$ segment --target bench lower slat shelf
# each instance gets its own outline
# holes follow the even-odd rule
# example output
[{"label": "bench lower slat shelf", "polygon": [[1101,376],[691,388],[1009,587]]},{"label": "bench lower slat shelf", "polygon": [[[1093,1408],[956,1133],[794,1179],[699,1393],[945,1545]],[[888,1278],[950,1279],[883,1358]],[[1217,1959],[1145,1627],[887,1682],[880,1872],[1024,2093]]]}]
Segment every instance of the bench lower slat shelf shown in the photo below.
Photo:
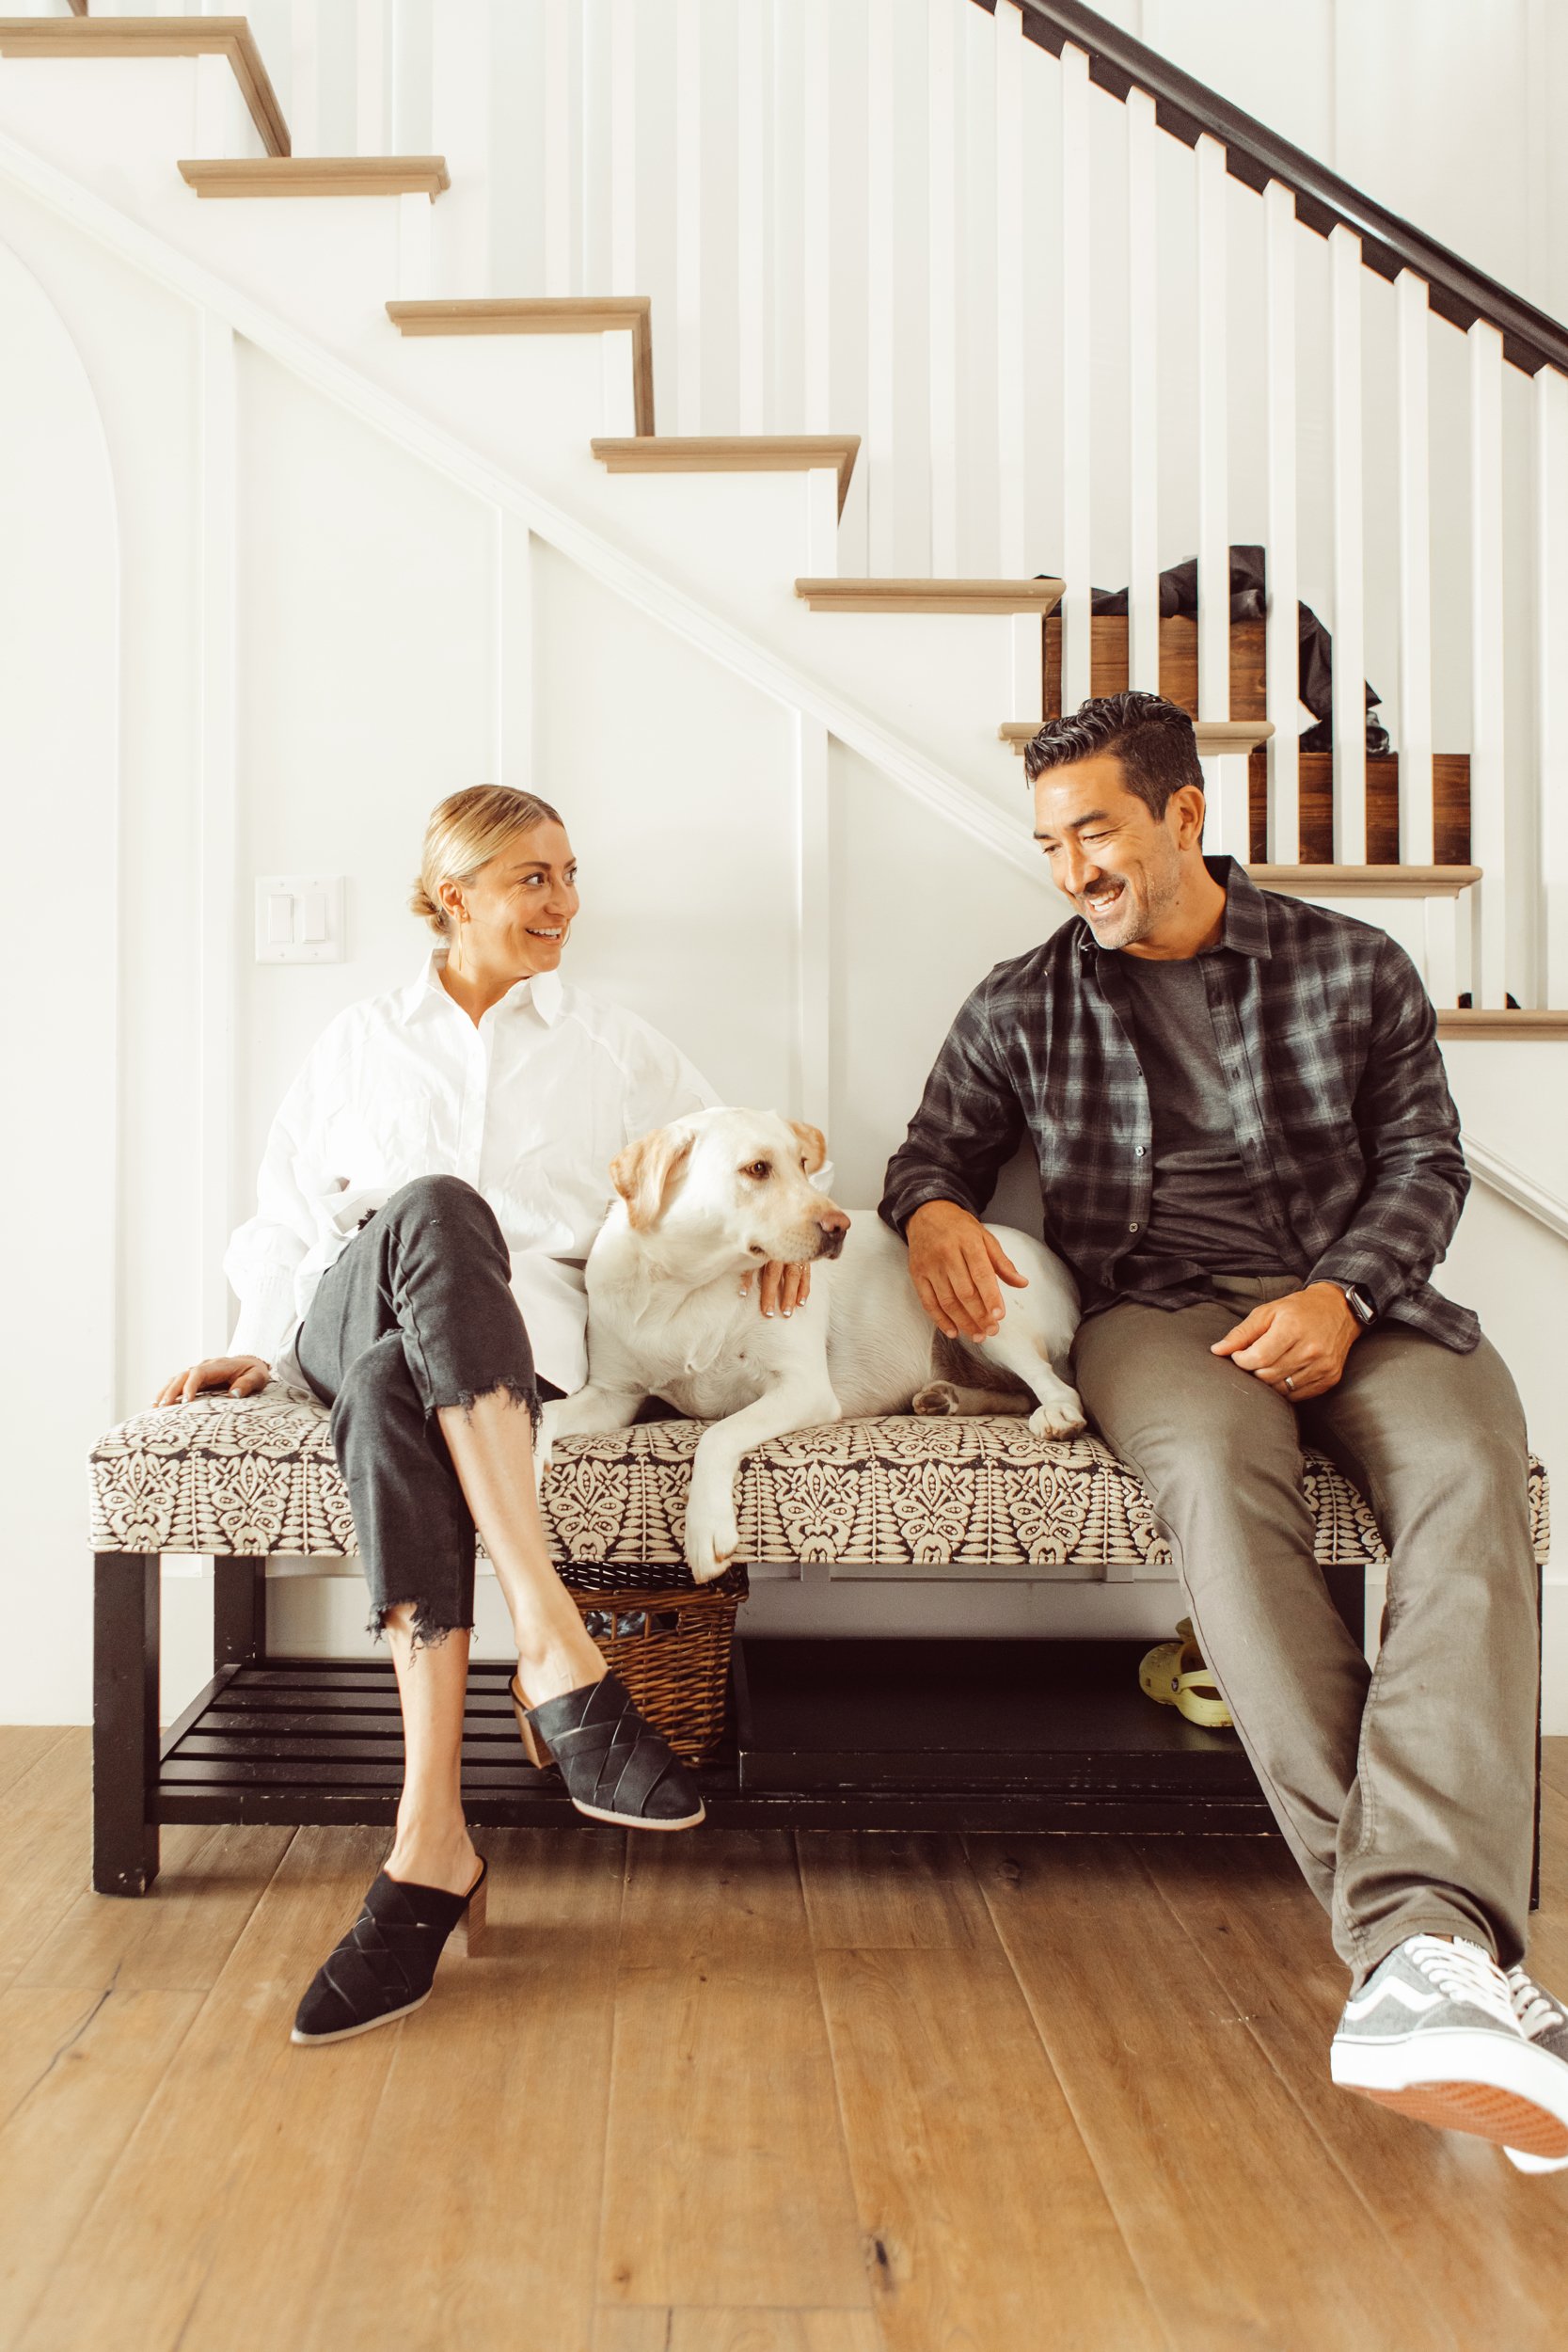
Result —
[{"label": "bench lower slat shelf", "polygon": [[[1256,1835],[1271,1831],[1271,1818],[1234,1735],[1201,1731],[1148,1701],[1136,1687],[1141,1643],[786,1640],[736,1644],[729,1745],[701,1774],[714,1825],[898,1831],[1082,1831]],[[404,1770],[401,1729],[390,1663],[271,1660],[264,1665],[224,1669],[165,1738],[157,1785],[158,1822],[390,1823]],[[528,1766],[512,1724],[505,1664],[477,1661],[471,1669],[464,1744],[465,1804],[476,1826],[585,1826],[554,1777]]]}]

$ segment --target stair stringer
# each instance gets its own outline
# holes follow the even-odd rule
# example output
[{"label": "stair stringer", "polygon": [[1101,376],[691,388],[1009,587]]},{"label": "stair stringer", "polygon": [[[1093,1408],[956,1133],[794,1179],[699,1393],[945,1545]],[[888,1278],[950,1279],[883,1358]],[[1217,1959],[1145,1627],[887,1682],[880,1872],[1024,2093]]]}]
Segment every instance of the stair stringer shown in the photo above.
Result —
[{"label": "stair stringer", "polygon": [[[778,583],[792,629],[853,632],[840,641],[859,673],[875,673],[879,655],[891,672],[895,698],[919,675],[940,671],[947,690],[980,698],[972,714],[974,738],[999,776],[996,801],[945,762],[932,757],[837,679],[822,675],[733,619],[608,532],[404,400],[314,335],[10,136],[0,133],[0,177],[166,289],[210,312],[314,389],[473,495],[510,515],[607,587],[779,703],[821,724],[906,792],[983,849],[1036,880],[1047,910],[1061,910],[1031,843],[1012,757],[995,739],[995,711],[1010,673],[1012,624],[1004,619],[814,617],[795,605],[792,580]],[[612,485],[617,492],[670,493],[688,485],[655,480]],[[800,477],[772,485],[785,496],[800,494]],[[1001,795],[1008,786],[1019,813],[1008,816]],[[583,434],[585,468],[594,469]]]}]

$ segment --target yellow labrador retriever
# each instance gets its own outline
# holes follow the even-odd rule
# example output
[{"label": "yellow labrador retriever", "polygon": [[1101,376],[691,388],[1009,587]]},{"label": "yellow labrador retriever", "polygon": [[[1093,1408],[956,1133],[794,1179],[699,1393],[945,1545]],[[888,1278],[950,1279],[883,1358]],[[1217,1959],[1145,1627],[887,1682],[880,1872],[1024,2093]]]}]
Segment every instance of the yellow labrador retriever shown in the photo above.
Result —
[{"label": "yellow labrador retriever", "polygon": [[[1004,1322],[989,1341],[948,1341],[936,1331],[918,1302],[901,1241],[869,1210],[848,1216],[809,1181],[826,1163],[820,1131],[768,1112],[725,1108],[702,1112],[646,1136],[619,1154],[610,1170],[618,1195],[587,1261],[589,1382],[576,1394],[545,1406],[537,1467],[543,1478],[555,1438],[626,1427],[649,1395],[658,1395],[685,1416],[711,1422],[695,1453],[686,1523],[686,1561],[700,1581],[719,1577],[739,1549],[734,1483],[745,1454],[775,1436],[840,1419],[896,1413],[1030,1412],[1030,1428],[1042,1437],[1067,1438],[1085,1426],[1081,1399],[1060,1375],[1079,1317],[1076,1288],[1065,1265],[1037,1241],[1010,1228],[991,1228],[1028,1285],[1005,1294]],[[768,1261],[822,1263],[808,1304],[791,1317],[763,1318],[740,1279]]]}]

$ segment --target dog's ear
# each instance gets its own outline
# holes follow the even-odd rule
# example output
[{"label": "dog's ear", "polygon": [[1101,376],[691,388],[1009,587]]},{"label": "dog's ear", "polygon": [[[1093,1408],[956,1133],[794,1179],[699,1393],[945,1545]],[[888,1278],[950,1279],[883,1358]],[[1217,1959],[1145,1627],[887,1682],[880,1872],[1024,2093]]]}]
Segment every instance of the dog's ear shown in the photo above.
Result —
[{"label": "dog's ear", "polygon": [[610,1173],[617,1193],[627,1203],[628,1220],[634,1230],[644,1231],[656,1225],[662,1214],[670,1184],[689,1156],[694,1139],[691,1130],[676,1125],[659,1129],[626,1148],[610,1164]]},{"label": "dog's ear", "polygon": [[810,1176],[819,1171],[825,1164],[827,1156],[825,1137],[819,1128],[799,1121],[790,1121],[793,1131],[800,1142],[805,1158],[805,1172]]}]

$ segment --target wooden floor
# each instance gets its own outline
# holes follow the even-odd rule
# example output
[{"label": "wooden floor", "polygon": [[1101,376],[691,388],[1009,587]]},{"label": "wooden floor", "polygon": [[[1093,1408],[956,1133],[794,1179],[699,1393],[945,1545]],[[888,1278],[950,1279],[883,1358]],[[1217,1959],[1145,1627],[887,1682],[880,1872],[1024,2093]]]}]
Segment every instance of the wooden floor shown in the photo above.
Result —
[{"label": "wooden floor", "polygon": [[[386,1845],[372,1831],[166,1831],[164,1877],[140,1903],[86,1893],[88,1756],[84,1732],[0,1730],[0,2344],[44,2352],[1167,2352],[1173,2347],[1533,2351],[1568,2341],[1568,2178],[1525,2180],[1481,2142],[1433,2136],[1329,2087],[1325,2054],[1344,1987],[1322,1921],[1276,1840],[939,1839],[734,1833],[628,1841],[610,1832],[491,1832],[491,1956],[444,1961],[432,2004],[404,2025],[321,2053],[293,2049],[287,2031],[302,1986],[350,1918]],[[1550,1758],[1538,1971],[1568,1993],[1568,1740]]]}]

